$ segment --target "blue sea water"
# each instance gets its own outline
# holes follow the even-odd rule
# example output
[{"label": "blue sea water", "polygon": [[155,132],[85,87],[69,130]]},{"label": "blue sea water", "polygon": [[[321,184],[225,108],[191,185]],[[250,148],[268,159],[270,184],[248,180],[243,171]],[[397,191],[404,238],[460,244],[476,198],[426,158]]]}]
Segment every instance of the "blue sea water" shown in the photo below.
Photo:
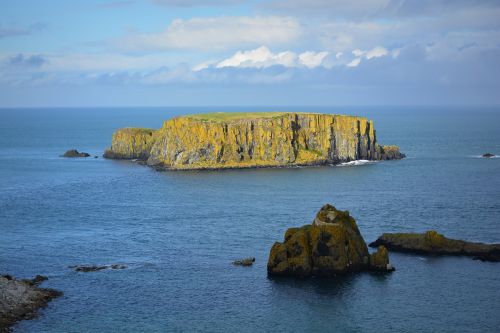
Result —
[{"label": "blue sea water", "polygon": [[[14,332],[303,332],[498,332],[500,325],[500,264],[475,261],[460,257],[428,257],[391,253],[391,260],[398,270],[388,275],[366,273],[329,280],[321,279],[297,280],[269,279],[266,274],[267,257],[273,242],[282,240],[286,228],[310,223],[321,206],[327,202],[348,210],[356,219],[366,242],[373,241],[383,232],[420,232],[433,228],[451,237],[476,241],[500,243],[500,158],[484,159],[477,157],[486,152],[500,154],[500,109],[488,108],[260,108],[251,110],[292,110],[356,114],[374,119],[379,142],[399,145],[409,158],[360,166],[215,171],[159,172],[130,162],[99,159],[65,159],[58,156],[72,147],[99,156],[108,145],[115,129],[129,126],[160,127],[163,121],[175,115],[216,111],[249,111],[245,108],[172,108],[0,109],[0,272],[24,278],[40,274],[50,277],[44,286],[63,290],[64,296],[51,302],[36,320],[19,322]],[[78,273],[67,266],[81,264],[114,264],[128,264],[125,270]],[[250,256],[257,257],[253,267],[234,267],[231,260]]]}]

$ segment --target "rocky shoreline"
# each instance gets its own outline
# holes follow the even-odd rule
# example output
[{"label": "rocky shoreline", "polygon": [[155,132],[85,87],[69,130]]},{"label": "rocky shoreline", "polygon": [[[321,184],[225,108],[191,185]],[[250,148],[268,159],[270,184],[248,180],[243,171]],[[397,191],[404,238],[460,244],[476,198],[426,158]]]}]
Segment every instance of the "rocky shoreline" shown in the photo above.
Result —
[{"label": "rocky shoreline", "polygon": [[424,255],[442,255],[465,256],[469,256],[482,261],[489,261],[496,262],[500,261],[500,244],[489,244],[469,242],[462,240],[450,239],[432,230],[422,233],[385,233],[375,241],[369,244],[370,247],[386,246],[390,251],[412,253]]},{"label": "rocky shoreline", "polygon": [[304,163],[284,165],[280,165],[262,166],[258,165],[254,166],[222,166],[212,167],[204,166],[206,167],[186,168],[182,168],[170,167],[162,165],[148,165],[147,161],[141,160],[129,160],[142,166],[146,166],[160,172],[167,171],[188,171],[192,170],[201,171],[213,171],[236,170],[263,169],[293,169],[323,167],[332,167],[339,166],[345,163],[353,162],[359,160],[345,161],[340,161],[336,163],[332,163],[331,161],[321,161],[308,163]]},{"label": "rocky shoreline", "polygon": [[39,309],[43,308],[52,300],[63,295],[63,293],[54,289],[40,288],[39,285],[48,278],[38,275],[34,279],[28,280],[23,280],[17,279],[9,275],[2,275],[0,278],[0,333],[10,332],[10,327],[20,320],[32,319],[36,317]]}]

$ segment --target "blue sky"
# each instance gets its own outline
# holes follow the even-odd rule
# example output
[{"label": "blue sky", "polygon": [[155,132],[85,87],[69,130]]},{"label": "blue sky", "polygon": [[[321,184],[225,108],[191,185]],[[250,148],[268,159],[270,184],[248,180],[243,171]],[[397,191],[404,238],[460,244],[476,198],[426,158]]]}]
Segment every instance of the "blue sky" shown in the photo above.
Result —
[{"label": "blue sky", "polygon": [[185,105],[500,105],[500,1],[490,0],[253,0],[121,0],[49,1],[2,0],[0,7],[0,107],[23,106],[150,106]]}]

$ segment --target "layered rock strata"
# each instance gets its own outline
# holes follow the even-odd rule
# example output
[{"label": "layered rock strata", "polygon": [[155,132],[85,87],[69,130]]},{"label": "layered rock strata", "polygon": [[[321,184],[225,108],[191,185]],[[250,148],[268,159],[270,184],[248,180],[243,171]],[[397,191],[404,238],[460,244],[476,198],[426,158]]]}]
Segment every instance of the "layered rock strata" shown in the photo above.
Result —
[{"label": "layered rock strata", "polygon": [[373,122],[361,117],[338,115],[303,113],[217,113],[211,114],[186,116],[178,117],[165,121],[160,130],[127,128],[117,130],[113,136],[111,148],[105,152],[104,157],[119,159],[139,159],[151,166],[168,169],[203,169],[269,167],[333,164],[361,159],[373,160],[399,159],[404,157],[397,146],[380,146],[377,141]]}]

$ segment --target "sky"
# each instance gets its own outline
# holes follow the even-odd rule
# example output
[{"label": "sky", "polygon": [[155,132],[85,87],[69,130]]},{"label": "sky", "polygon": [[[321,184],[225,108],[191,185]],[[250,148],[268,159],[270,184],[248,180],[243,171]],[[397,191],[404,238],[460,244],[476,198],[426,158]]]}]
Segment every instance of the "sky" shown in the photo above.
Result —
[{"label": "sky", "polygon": [[500,0],[231,0],[47,0],[0,0],[0,107],[168,106],[261,105],[323,106],[336,105],[500,105]]}]

